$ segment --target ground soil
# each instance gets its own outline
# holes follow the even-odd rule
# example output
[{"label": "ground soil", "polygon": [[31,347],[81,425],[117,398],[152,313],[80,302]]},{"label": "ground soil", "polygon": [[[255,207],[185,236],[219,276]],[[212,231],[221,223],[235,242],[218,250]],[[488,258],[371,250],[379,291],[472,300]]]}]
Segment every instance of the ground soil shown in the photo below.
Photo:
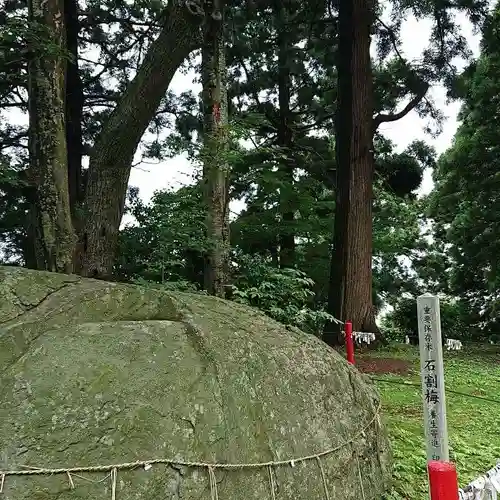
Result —
[{"label": "ground soil", "polygon": [[406,360],[391,358],[379,358],[364,356],[356,359],[356,367],[362,372],[376,374],[392,374],[405,375],[410,373],[413,369],[413,364]]}]

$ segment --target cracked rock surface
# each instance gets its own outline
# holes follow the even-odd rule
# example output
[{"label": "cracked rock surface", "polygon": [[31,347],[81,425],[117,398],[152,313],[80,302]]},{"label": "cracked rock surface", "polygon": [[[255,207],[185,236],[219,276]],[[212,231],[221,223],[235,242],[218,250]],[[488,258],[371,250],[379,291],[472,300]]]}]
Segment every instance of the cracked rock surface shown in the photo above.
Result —
[{"label": "cracked rock surface", "polygon": [[[360,435],[360,430],[372,420],[379,401],[374,386],[320,340],[298,331],[292,332],[253,309],[209,296],[189,294],[0,266],[0,470],[105,465],[159,458],[222,463],[250,463],[293,459],[338,447],[357,434],[356,441],[321,459],[331,500],[379,500],[390,479],[390,455],[386,433],[379,418]],[[118,471],[115,500],[187,500],[210,499],[208,469],[183,467],[174,464]],[[67,475],[5,477],[3,500],[57,500],[111,498],[111,483],[107,472],[93,473],[82,472],[72,476],[73,490]],[[275,495],[278,500],[322,500],[326,498],[318,460],[274,468]],[[219,500],[272,500],[268,469],[215,470]]]}]

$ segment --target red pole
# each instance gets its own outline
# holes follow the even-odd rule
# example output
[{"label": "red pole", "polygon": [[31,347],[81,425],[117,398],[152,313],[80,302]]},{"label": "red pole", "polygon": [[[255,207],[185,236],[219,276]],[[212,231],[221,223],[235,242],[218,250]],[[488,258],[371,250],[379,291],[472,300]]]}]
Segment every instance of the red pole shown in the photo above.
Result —
[{"label": "red pole", "polygon": [[351,364],[355,365],[354,358],[354,348],[352,330],[352,323],[349,321],[345,323],[345,339],[346,347],[347,361]]},{"label": "red pole", "polygon": [[455,500],[459,499],[458,479],[455,465],[451,462],[435,461],[428,461],[428,470],[430,486],[430,496],[431,500]]}]

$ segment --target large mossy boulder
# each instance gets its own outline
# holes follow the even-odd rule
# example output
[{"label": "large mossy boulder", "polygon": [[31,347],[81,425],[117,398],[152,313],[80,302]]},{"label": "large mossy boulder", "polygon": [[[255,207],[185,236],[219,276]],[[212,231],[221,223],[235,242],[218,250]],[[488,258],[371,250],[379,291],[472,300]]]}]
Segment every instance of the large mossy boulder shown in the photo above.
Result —
[{"label": "large mossy boulder", "polygon": [[[0,266],[0,471],[35,471],[35,475],[3,476],[3,499],[8,500],[59,500],[115,498],[119,500],[210,499],[217,493],[219,500],[325,500],[325,485],[332,500],[380,500],[390,478],[388,441],[378,414],[379,400],[373,385],[321,341],[300,332],[292,332],[251,308],[202,295],[180,293]],[[233,468],[190,467],[182,463],[249,464],[286,461],[282,465]],[[154,459],[173,460],[170,464],[143,465]],[[66,468],[83,467],[67,475]],[[139,461],[135,467],[118,465]],[[209,481],[215,477],[217,491]]]}]

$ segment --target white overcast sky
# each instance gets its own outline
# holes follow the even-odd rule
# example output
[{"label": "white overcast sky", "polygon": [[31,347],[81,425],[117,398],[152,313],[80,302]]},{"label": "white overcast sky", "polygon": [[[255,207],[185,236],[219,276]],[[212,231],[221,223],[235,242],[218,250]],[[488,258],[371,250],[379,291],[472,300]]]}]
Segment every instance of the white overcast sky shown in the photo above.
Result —
[{"label": "white overcast sky", "polygon": [[[412,112],[397,122],[383,124],[380,130],[396,144],[398,150],[402,150],[414,140],[421,139],[434,146],[439,154],[443,152],[450,146],[457,127],[457,116],[461,103],[457,102],[447,103],[445,91],[442,87],[437,87],[430,90],[432,97],[446,117],[442,132],[435,140],[424,132],[425,122]],[[132,171],[129,185],[139,187],[141,198],[149,201],[155,190],[182,185],[188,183],[194,167],[188,161],[185,156],[180,156],[156,165],[145,165]],[[418,21],[411,17],[406,22],[402,30],[403,54],[410,59],[419,59],[423,50],[427,45],[430,35],[430,22]],[[179,93],[190,88],[198,92],[199,87],[192,83],[193,75],[184,75],[178,72],[171,83],[170,90]],[[479,45],[480,37],[474,33],[471,26],[465,17],[457,18],[462,26],[464,37],[465,35],[476,57],[479,52]],[[429,192],[432,188],[431,172],[425,172],[423,184],[420,190],[422,194]],[[236,211],[242,206],[238,202],[232,209]],[[458,62],[461,67],[465,64]]]}]

